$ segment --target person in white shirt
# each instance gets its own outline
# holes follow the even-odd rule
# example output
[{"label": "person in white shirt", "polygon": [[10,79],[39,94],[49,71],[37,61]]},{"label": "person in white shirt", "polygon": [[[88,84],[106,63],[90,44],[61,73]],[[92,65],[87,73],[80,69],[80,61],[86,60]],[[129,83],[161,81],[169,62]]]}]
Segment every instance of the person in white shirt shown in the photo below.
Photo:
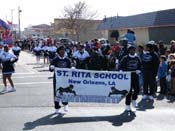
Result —
[{"label": "person in white shirt", "polygon": [[80,45],[79,44],[78,49],[75,53],[74,51],[73,57],[74,61],[75,59],[77,64],[76,65],[77,70],[78,69],[86,69],[86,66],[88,62],[88,58],[90,57],[89,53],[84,49],[84,45]]}]

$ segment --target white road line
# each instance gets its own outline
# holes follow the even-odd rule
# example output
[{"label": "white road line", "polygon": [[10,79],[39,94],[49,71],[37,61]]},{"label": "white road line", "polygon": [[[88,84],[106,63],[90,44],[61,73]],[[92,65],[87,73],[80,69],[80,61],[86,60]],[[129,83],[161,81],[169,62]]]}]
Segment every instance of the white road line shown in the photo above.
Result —
[{"label": "white road line", "polygon": [[29,73],[23,72],[19,73],[21,72],[17,73],[14,73],[14,77],[16,75],[26,75],[30,74],[28,75],[33,74],[37,74],[33,72],[27,72]]},{"label": "white road line", "polygon": [[[22,72],[20,73],[15,73],[11,76],[13,76],[26,75],[34,75],[32,74],[39,75],[45,75],[46,73],[45,74],[37,73],[26,73]],[[53,73],[47,73],[48,75],[51,74],[53,75]],[[0,73],[0,76],[2,76],[2,73]]]},{"label": "white road line", "polygon": [[36,75],[32,76],[12,76],[12,78],[25,78],[23,79],[28,78],[45,78],[52,77],[54,76],[42,75]]},{"label": "white road line", "polygon": [[22,79],[29,78],[43,78],[54,77],[52,76],[24,76],[26,77],[22,76],[24,77],[20,76],[19,77],[17,76],[15,77],[12,77],[12,79],[15,78],[14,79],[18,78]]},{"label": "white road line", "polygon": [[[50,84],[54,82],[25,82],[23,83],[13,83],[16,85],[29,85],[34,84],[32,85],[43,84]],[[4,84],[0,84],[2,86]]]},{"label": "white road line", "polygon": [[[12,75],[12,79],[19,79],[32,78],[50,78],[50,79],[54,76],[52,75],[37,75],[23,76],[18,76],[14,75],[13,77]],[[0,74],[0,79],[2,79],[2,76]]]},{"label": "white road line", "polygon": [[[28,73],[24,72],[26,73],[23,72],[19,73],[21,72],[12,74],[12,76],[22,75],[26,75],[37,74],[33,72]],[[2,76],[2,72],[0,75],[1,76]]]}]

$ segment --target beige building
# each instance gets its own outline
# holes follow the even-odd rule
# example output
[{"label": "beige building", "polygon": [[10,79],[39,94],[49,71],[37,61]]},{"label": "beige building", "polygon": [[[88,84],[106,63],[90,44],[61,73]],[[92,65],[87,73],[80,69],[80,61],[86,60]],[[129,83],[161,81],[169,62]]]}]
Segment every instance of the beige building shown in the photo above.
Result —
[{"label": "beige building", "polygon": [[[103,37],[103,33],[96,30],[98,25],[101,23],[101,20],[81,20],[81,22],[79,23],[84,24],[84,27],[86,28],[82,28],[80,31],[80,34],[79,39],[82,43],[83,42],[96,38],[101,38]],[[75,32],[74,32],[71,30],[65,28],[63,24],[69,20],[67,19],[60,19],[56,18],[58,19],[54,19],[54,34],[55,38],[66,37],[70,38],[71,39],[76,41],[76,37]]]},{"label": "beige building", "polygon": [[41,25],[36,25],[30,26],[24,29],[24,32],[23,32],[26,37],[31,38],[37,39],[40,38],[52,37],[53,35],[53,26],[52,25],[40,24]]},{"label": "beige building", "polygon": [[165,10],[147,13],[129,16],[119,16],[107,18],[104,18],[102,22],[99,25],[97,29],[98,30],[104,32],[108,32],[105,37],[112,43],[114,43],[116,38],[116,40],[121,38],[124,34],[126,34],[128,29],[132,28],[135,33],[136,37],[136,39],[135,43],[138,44],[144,44],[148,42],[149,40],[153,40],[157,42],[160,40],[162,40],[167,44],[169,44],[171,40],[175,39],[175,9],[168,9],[170,10]]}]

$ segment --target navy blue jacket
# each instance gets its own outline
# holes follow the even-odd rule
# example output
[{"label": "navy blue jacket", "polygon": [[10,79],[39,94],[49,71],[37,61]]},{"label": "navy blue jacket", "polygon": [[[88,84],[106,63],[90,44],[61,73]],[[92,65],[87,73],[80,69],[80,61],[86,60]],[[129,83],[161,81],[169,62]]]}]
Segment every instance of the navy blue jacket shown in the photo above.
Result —
[{"label": "navy blue jacket", "polygon": [[158,71],[159,63],[159,59],[158,55],[154,52],[150,52],[148,53],[144,53],[143,56],[143,61],[142,59],[143,65],[143,72],[146,71],[147,72],[148,71],[152,73],[153,73],[154,76],[156,76]]},{"label": "navy blue jacket", "polygon": [[119,64],[119,70],[126,71],[132,71],[141,70],[141,66],[142,64],[140,58],[138,56],[132,57],[131,57],[128,55],[127,55],[123,57],[123,60],[122,58]]}]

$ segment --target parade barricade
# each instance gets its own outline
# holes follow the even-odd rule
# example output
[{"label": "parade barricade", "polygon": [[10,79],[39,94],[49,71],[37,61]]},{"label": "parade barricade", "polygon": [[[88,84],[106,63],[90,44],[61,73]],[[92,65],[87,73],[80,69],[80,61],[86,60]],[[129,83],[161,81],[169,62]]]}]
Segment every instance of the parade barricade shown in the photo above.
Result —
[{"label": "parade barricade", "polygon": [[75,69],[59,68],[55,68],[56,82],[56,95],[55,100],[58,101],[63,100],[61,101],[77,102],[106,103],[118,103],[126,96],[130,89],[131,78],[131,74],[130,72],[126,72],[106,71],[94,71]]}]

